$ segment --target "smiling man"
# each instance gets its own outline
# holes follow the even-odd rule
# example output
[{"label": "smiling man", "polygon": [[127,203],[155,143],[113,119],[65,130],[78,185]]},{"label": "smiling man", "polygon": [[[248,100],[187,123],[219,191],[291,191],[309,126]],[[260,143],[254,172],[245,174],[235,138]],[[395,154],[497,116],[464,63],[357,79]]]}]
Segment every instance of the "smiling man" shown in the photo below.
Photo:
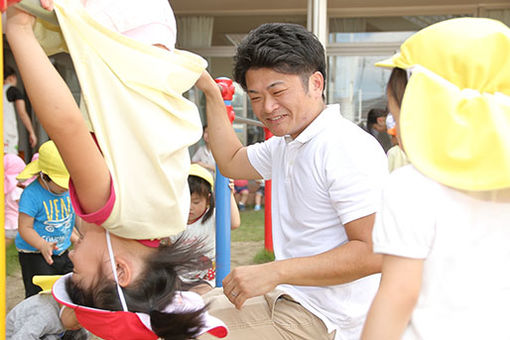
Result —
[{"label": "smiling man", "polygon": [[275,261],[267,264],[237,267],[223,280],[223,290],[216,289],[204,296],[212,314],[222,319],[230,328],[229,339],[358,339],[365,316],[378,285],[381,259],[372,253],[371,234],[375,214],[379,206],[381,185],[387,174],[387,159],[375,139],[341,116],[339,105],[326,105],[324,99],[326,72],[324,49],[316,37],[301,26],[290,24],[265,24],[251,32],[238,46],[234,76],[249,95],[254,113],[275,136],[264,143],[243,147],[229,123],[218,88],[206,73],[197,84],[207,95],[207,114],[211,147],[220,170],[227,177],[246,179],[272,179],[272,218]]}]

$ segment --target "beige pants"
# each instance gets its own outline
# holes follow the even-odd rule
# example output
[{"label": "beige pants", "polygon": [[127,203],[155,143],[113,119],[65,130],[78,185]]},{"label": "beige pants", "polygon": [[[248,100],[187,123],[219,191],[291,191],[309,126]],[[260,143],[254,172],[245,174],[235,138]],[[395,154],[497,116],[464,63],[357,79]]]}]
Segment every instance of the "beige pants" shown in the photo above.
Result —
[{"label": "beige pants", "polygon": [[[328,334],[326,327],[321,320],[279,289],[258,297],[248,299],[239,311],[224,295],[222,288],[217,288],[202,296],[209,306],[208,310],[210,314],[221,319],[228,326],[229,334],[225,339],[230,340],[292,340],[296,339],[309,340],[334,340],[335,333]],[[198,338],[203,340],[216,338],[207,334]]]}]

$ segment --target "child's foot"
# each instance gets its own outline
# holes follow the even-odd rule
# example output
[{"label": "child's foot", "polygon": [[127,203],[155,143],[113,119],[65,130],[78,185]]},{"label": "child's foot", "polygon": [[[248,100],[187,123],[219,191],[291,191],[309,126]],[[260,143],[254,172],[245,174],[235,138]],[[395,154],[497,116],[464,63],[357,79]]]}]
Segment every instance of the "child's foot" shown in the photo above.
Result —
[{"label": "child's foot", "polygon": [[259,205],[255,205],[254,207],[254,211],[258,211],[261,210],[261,206]]},{"label": "child's foot", "polygon": [[240,202],[239,201],[238,206],[240,211],[245,211],[246,208],[244,203]]}]

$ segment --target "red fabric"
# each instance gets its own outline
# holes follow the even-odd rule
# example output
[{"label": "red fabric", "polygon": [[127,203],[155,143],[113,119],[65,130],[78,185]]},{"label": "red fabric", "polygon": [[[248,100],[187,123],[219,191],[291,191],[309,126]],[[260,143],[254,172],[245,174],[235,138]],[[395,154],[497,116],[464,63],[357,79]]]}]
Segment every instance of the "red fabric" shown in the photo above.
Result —
[{"label": "red fabric", "polygon": [[249,181],[247,180],[241,179],[238,179],[234,180],[234,185],[239,187],[248,186]]},{"label": "red fabric", "polygon": [[75,308],[75,313],[78,321],[83,327],[102,339],[107,340],[154,340],[159,339],[157,335],[145,327],[138,317],[135,313],[119,311],[114,312],[106,311],[92,310],[79,306]]},{"label": "red fabric", "polygon": [[207,333],[208,333],[219,338],[223,338],[227,336],[228,334],[227,328],[223,327],[220,326],[209,330]]},{"label": "red fabric", "polygon": [[72,179],[70,179],[69,184],[69,192],[72,204],[76,214],[81,217],[84,221],[95,224],[100,225],[105,222],[112,212],[116,197],[115,195],[115,191],[113,186],[113,182],[110,177],[111,184],[110,185],[110,196],[104,206],[98,210],[89,214],[85,213],[81,207],[75,188],[73,184]]}]

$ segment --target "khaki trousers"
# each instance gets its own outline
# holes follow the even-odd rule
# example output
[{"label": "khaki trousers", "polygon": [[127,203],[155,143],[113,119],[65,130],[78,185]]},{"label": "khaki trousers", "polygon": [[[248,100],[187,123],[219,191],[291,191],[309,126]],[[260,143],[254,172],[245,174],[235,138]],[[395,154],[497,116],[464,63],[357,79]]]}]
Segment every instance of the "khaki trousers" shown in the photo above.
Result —
[{"label": "khaki trousers", "polygon": [[[296,339],[307,340],[334,340],[335,332],[328,334],[326,327],[322,321],[281,290],[275,290],[264,295],[248,299],[240,310],[236,309],[234,305],[224,296],[222,288],[216,288],[203,296],[205,302],[208,306],[209,313],[225,322],[229,330],[229,335],[224,339],[229,340],[292,340]],[[201,340],[218,339],[208,334],[200,336]]]}]

